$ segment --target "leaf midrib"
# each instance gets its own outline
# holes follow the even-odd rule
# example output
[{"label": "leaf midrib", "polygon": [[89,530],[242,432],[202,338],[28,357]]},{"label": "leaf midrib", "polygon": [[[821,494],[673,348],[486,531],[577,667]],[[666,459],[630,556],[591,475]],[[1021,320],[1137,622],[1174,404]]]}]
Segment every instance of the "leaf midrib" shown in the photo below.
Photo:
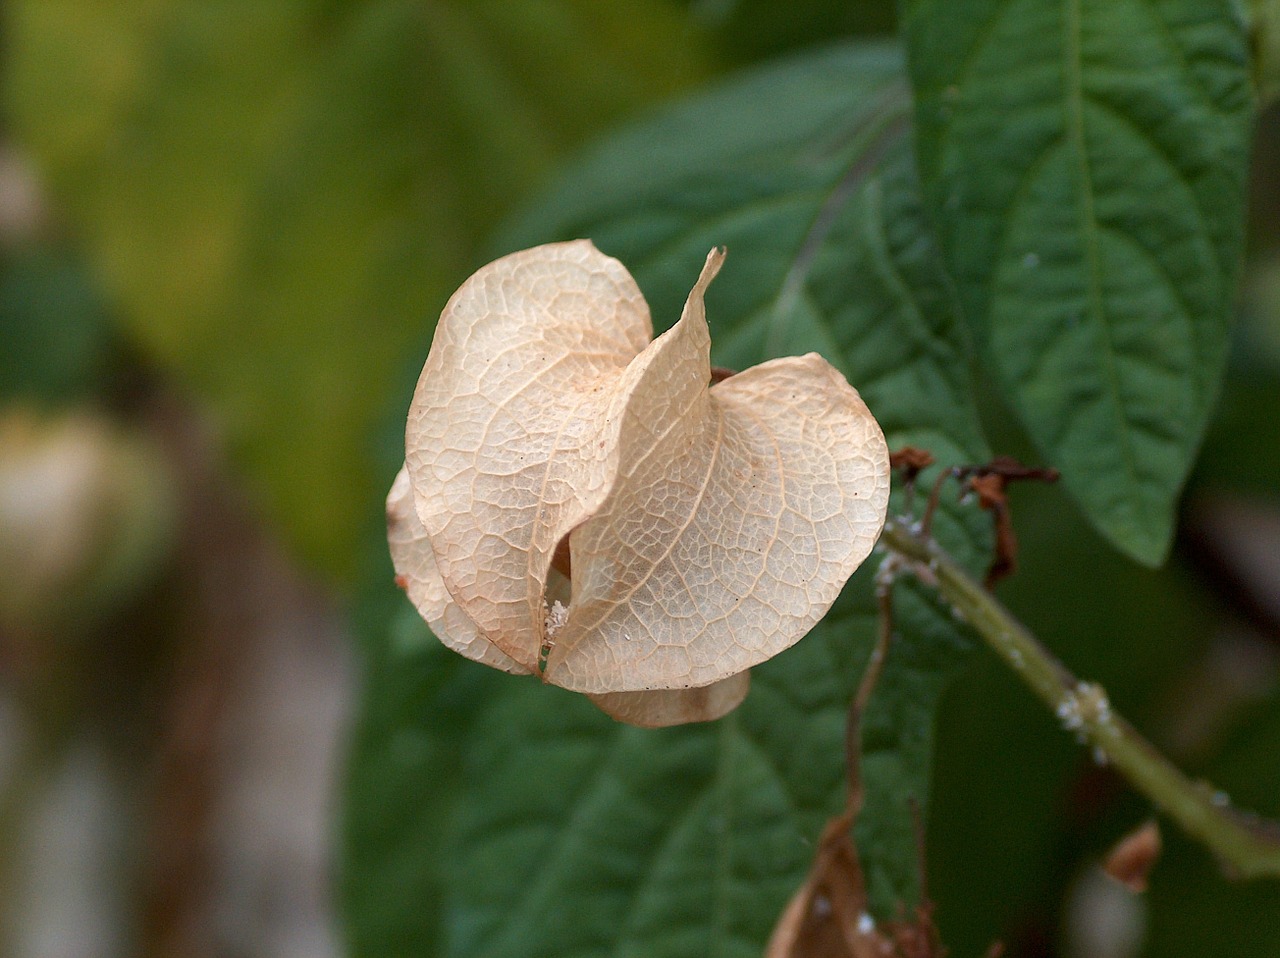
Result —
[{"label": "leaf midrib", "polygon": [[1085,139],[1082,36],[1080,0],[1064,0],[1063,49],[1066,137],[1076,155],[1080,190],[1080,224],[1082,243],[1086,255],[1089,308],[1102,335],[1101,363],[1110,392],[1110,406],[1115,422],[1122,462],[1130,488],[1138,488],[1138,478],[1128,426],[1123,415],[1123,398],[1115,362],[1115,346],[1102,297],[1099,251],[1099,227],[1096,216],[1092,177]]}]

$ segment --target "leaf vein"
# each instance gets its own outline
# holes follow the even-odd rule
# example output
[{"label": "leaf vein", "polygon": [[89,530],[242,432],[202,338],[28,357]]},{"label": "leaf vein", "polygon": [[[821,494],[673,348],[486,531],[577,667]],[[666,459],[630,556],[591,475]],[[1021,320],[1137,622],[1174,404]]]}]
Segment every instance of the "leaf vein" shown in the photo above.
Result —
[{"label": "leaf vein", "polygon": [[1067,138],[1076,156],[1080,195],[1080,228],[1085,252],[1089,307],[1102,336],[1101,365],[1111,393],[1111,403],[1122,464],[1132,488],[1137,485],[1137,470],[1128,423],[1124,416],[1121,390],[1115,362],[1115,346],[1102,294],[1102,267],[1098,246],[1098,226],[1083,112],[1083,62],[1080,0],[1066,0],[1064,23],[1064,76]]}]

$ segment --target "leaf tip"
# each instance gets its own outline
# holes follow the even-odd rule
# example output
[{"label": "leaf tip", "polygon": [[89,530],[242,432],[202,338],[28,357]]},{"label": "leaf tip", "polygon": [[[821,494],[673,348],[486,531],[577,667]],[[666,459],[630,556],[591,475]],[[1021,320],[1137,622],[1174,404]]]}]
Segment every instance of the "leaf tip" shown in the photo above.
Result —
[{"label": "leaf tip", "polygon": [[1089,503],[1084,502],[1084,510],[1094,528],[1113,546],[1124,555],[1147,568],[1158,568],[1164,565],[1171,550],[1176,524],[1176,505],[1172,503],[1149,515],[1122,517],[1091,509]]}]

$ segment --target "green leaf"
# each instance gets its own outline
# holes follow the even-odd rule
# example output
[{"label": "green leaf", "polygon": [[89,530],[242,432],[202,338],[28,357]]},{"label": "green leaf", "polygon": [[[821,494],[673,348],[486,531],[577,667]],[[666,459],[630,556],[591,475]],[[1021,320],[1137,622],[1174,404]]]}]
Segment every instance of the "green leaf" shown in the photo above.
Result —
[{"label": "green leaf", "polygon": [[929,205],[982,357],[1008,401],[1091,521],[1115,546],[1148,565],[1163,561],[1171,539],[1176,501],[1200,441],[1218,388],[1241,249],[1244,193],[1253,105],[1244,31],[1235,3],[1220,0],[905,0],[904,24],[917,107],[919,163]]},{"label": "green leaf", "polygon": [[1275,101],[1280,91],[1280,3],[1275,0],[1248,0],[1247,5],[1254,58],[1254,77],[1262,105],[1268,106]]},{"label": "green leaf", "polygon": [[[456,955],[758,955],[786,900],[803,879],[824,821],[842,806],[844,714],[872,627],[863,594],[849,601],[797,647],[753,672],[753,687],[746,705],[717,723],[655,732],[613,724],[580,697],[524,682],[486,708],[475,729],[463,770],[461,811],[442,857],[456,864],[447,878],[446,953]],[[901,618],[904,636],[868,724],[865,765],[872,801],[858,834],[881,913],[892,914],[892,902],[916,895],[909,797],[925,802],[933,704],[960,651],[950,628],[912,602]]]},{"label": "green leaf", "polygon": [[[844,803],[843,730],[849,699],[874,637],[873,562],[855,575],[831,614],[794,648],[753,671],[753,688],[743,708],[719,723],[648,732],[614,724],[579,697],[506,675],[469,700],[467,715],[439,719],[447,687],[429,691],[422,658],[391,653],[387,635],[370,635],[373,668],[348,791],[346,901],[355,952],[469,956],[758,954],[783,905],[805,875],[823,822]],[[950,464],[987,455],[970,401],[966,349],[915,189],[901,61],[889,48],[840,47],[752,73],[624,132],[591,153],[501,239],[500,250],[584,235],[632,268],[661,328],[673,322],[710,246],[727,244],[729,257],[707,300],[717,361],[742,367],[773,355],[817,349],[849,375],[896,444],[916,441]],[[965,647],[954,620],[905,588],[899,591],[898,638],[864,726],[867,808],[857,827],[876,909],[885,914],[917,893],[910,799],[927,804],[934,708]],[[366,805],[374,789],[399,797],[447,789],[452,815],[433,802],[389,831]],[[940,534],[973,563],[986,539],[983,518],[941,516]],[[391,758],[407,735],[449,751],[451,764]],[[368,883],[386,889],[379,922],[368,921]],[[440,905],[440,922],[428,929],[420,913]],[[414,700],[414,708],[388,712],[379,702]],[[432,838],[406,849],[404,834]]]},{"label": "green leaf", "polygon": [[[443,821],[454,801],[461,749],[478,702],[504,693],[501,673],[472,665],[437,642],[401,593],[383,589],[363,603],[364,631],[379,641],[366,643],[364,705],[352,742],[352,759],[344,797],[342,893],[345,933],[359,955],[434,955],[440,917],[437,905],[444,866],[438,858]],[[379,564],[379,583],[389,583],[392,575],[389,561]]]},{"label": "green leaf", "polygon": [[895,25],[894,5],[877,0],[797,0],[784,4],[769,0],[684,0],[693,19],[712,34],[720,46],[735,60],[754,60],[787,52],[795,52],[818,43],[830,43],[833,39],[892,33]]},{"label": "green leaf", "polygon": [[350,574],[360,519],[379,497],[367,466],[367,435],[391,397],[388,370],[425,341],[439,309],[461,273],[475,265],[476,244],[509,205],[536,184],[562,151],[639,104],[679,88],[700,72],[702,57],[681,17],[658,0],[627,0],[602,6],[585,0],[370,0],[345,5],[323,0],[105,0],[22,0],[8,9],[5,102],[19,137],[35,152],[130,330],[150,353],[212,403],[234,451],[298,546],[333,573]]},{"label": "green leaf", "polygon": [[22,400],[52,407],[82,400],[105,380],[113,345],[110,322],[102,303],[86,276],[83,262],[62,250],[38,245],[9,251],[0,265],[0,401]]}]

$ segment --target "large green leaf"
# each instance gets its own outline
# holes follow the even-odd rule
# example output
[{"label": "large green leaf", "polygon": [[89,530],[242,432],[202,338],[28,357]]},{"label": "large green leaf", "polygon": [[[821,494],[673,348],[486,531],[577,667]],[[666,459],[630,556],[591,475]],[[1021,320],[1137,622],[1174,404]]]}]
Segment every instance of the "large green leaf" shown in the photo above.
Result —
[{"label": "large green leaf", "polygon": [[919,161],[929,205],[982,357],[1044,455],[1062,470],[1065,483],[1099,531],[1128,554],[1151,565],[1164,559],[1172,533],[1175,502],[1203,433],[1220,378],[1240,250],[1252,104],[1245,33],[1237,6],[1229,0],[904,0],[904,26],[917,105]]},{"label": "large green leaf", "polygon": [[[579,697],[501,675],[459,711],[450,685],[436,686],[427,671],[438,656],[425,629],[370,636],[371,681],[347,790],[345,902],[356,952],[466,955],[758,955],[770,928],[808,866],[823,821],[842,806],[844,712],[875,633],[870,567],[856,574],[832,613],[798,645],[753,672],[753,689],[741,710],[715,724],[648,732],[616,725]],[[501,250],[572,236],[588,236],[632,268],[661,327],[672,323],[710,245],[727,244],[728,262],[708,295],[717,362],[741,366],[778,354],[817,349],[846,371],[896,443],[915,440],[949,463],[986,454],[969,398],[967,355],[915,188],[901,60],[888,48],[841,47],[753,74],[667,112],[609,141],[564,176],[561,186],[503,236]],[[909,799],[926,803],[936,701],[964,646],[953,619],[905,589],[900,594],[899,635],[865,725],[868,804],[858,829],[877,910],[915,897],[917,876]],[[965,524],[943,515],[940,533],[972,562],[985,539],[980,518]],[[417,812],[396,797],[393,830],[366,806],[374,797],[428,795]],[[412,708],[385,709],[386,701],[413,703]]]},{"label": "large green leaf", "polygon": [[351,4],[326,0],[20,0],[7,10],[6,105],[21,138],[36,153],[132,332],[157,357],[213,403],[235,451],[296,543],[334,572],[349,573],[359,519],[378,498],[367,465],[367,433],[390,399],[388,371],[423,338],[460,271],[474,266],[475,244],[512,202],[539,180],[554,157],[637,104],[676,89],[700,72],[701,57],[680,17],[658,0],[630,0],[602,5],[580,0],[367,0]]}]

